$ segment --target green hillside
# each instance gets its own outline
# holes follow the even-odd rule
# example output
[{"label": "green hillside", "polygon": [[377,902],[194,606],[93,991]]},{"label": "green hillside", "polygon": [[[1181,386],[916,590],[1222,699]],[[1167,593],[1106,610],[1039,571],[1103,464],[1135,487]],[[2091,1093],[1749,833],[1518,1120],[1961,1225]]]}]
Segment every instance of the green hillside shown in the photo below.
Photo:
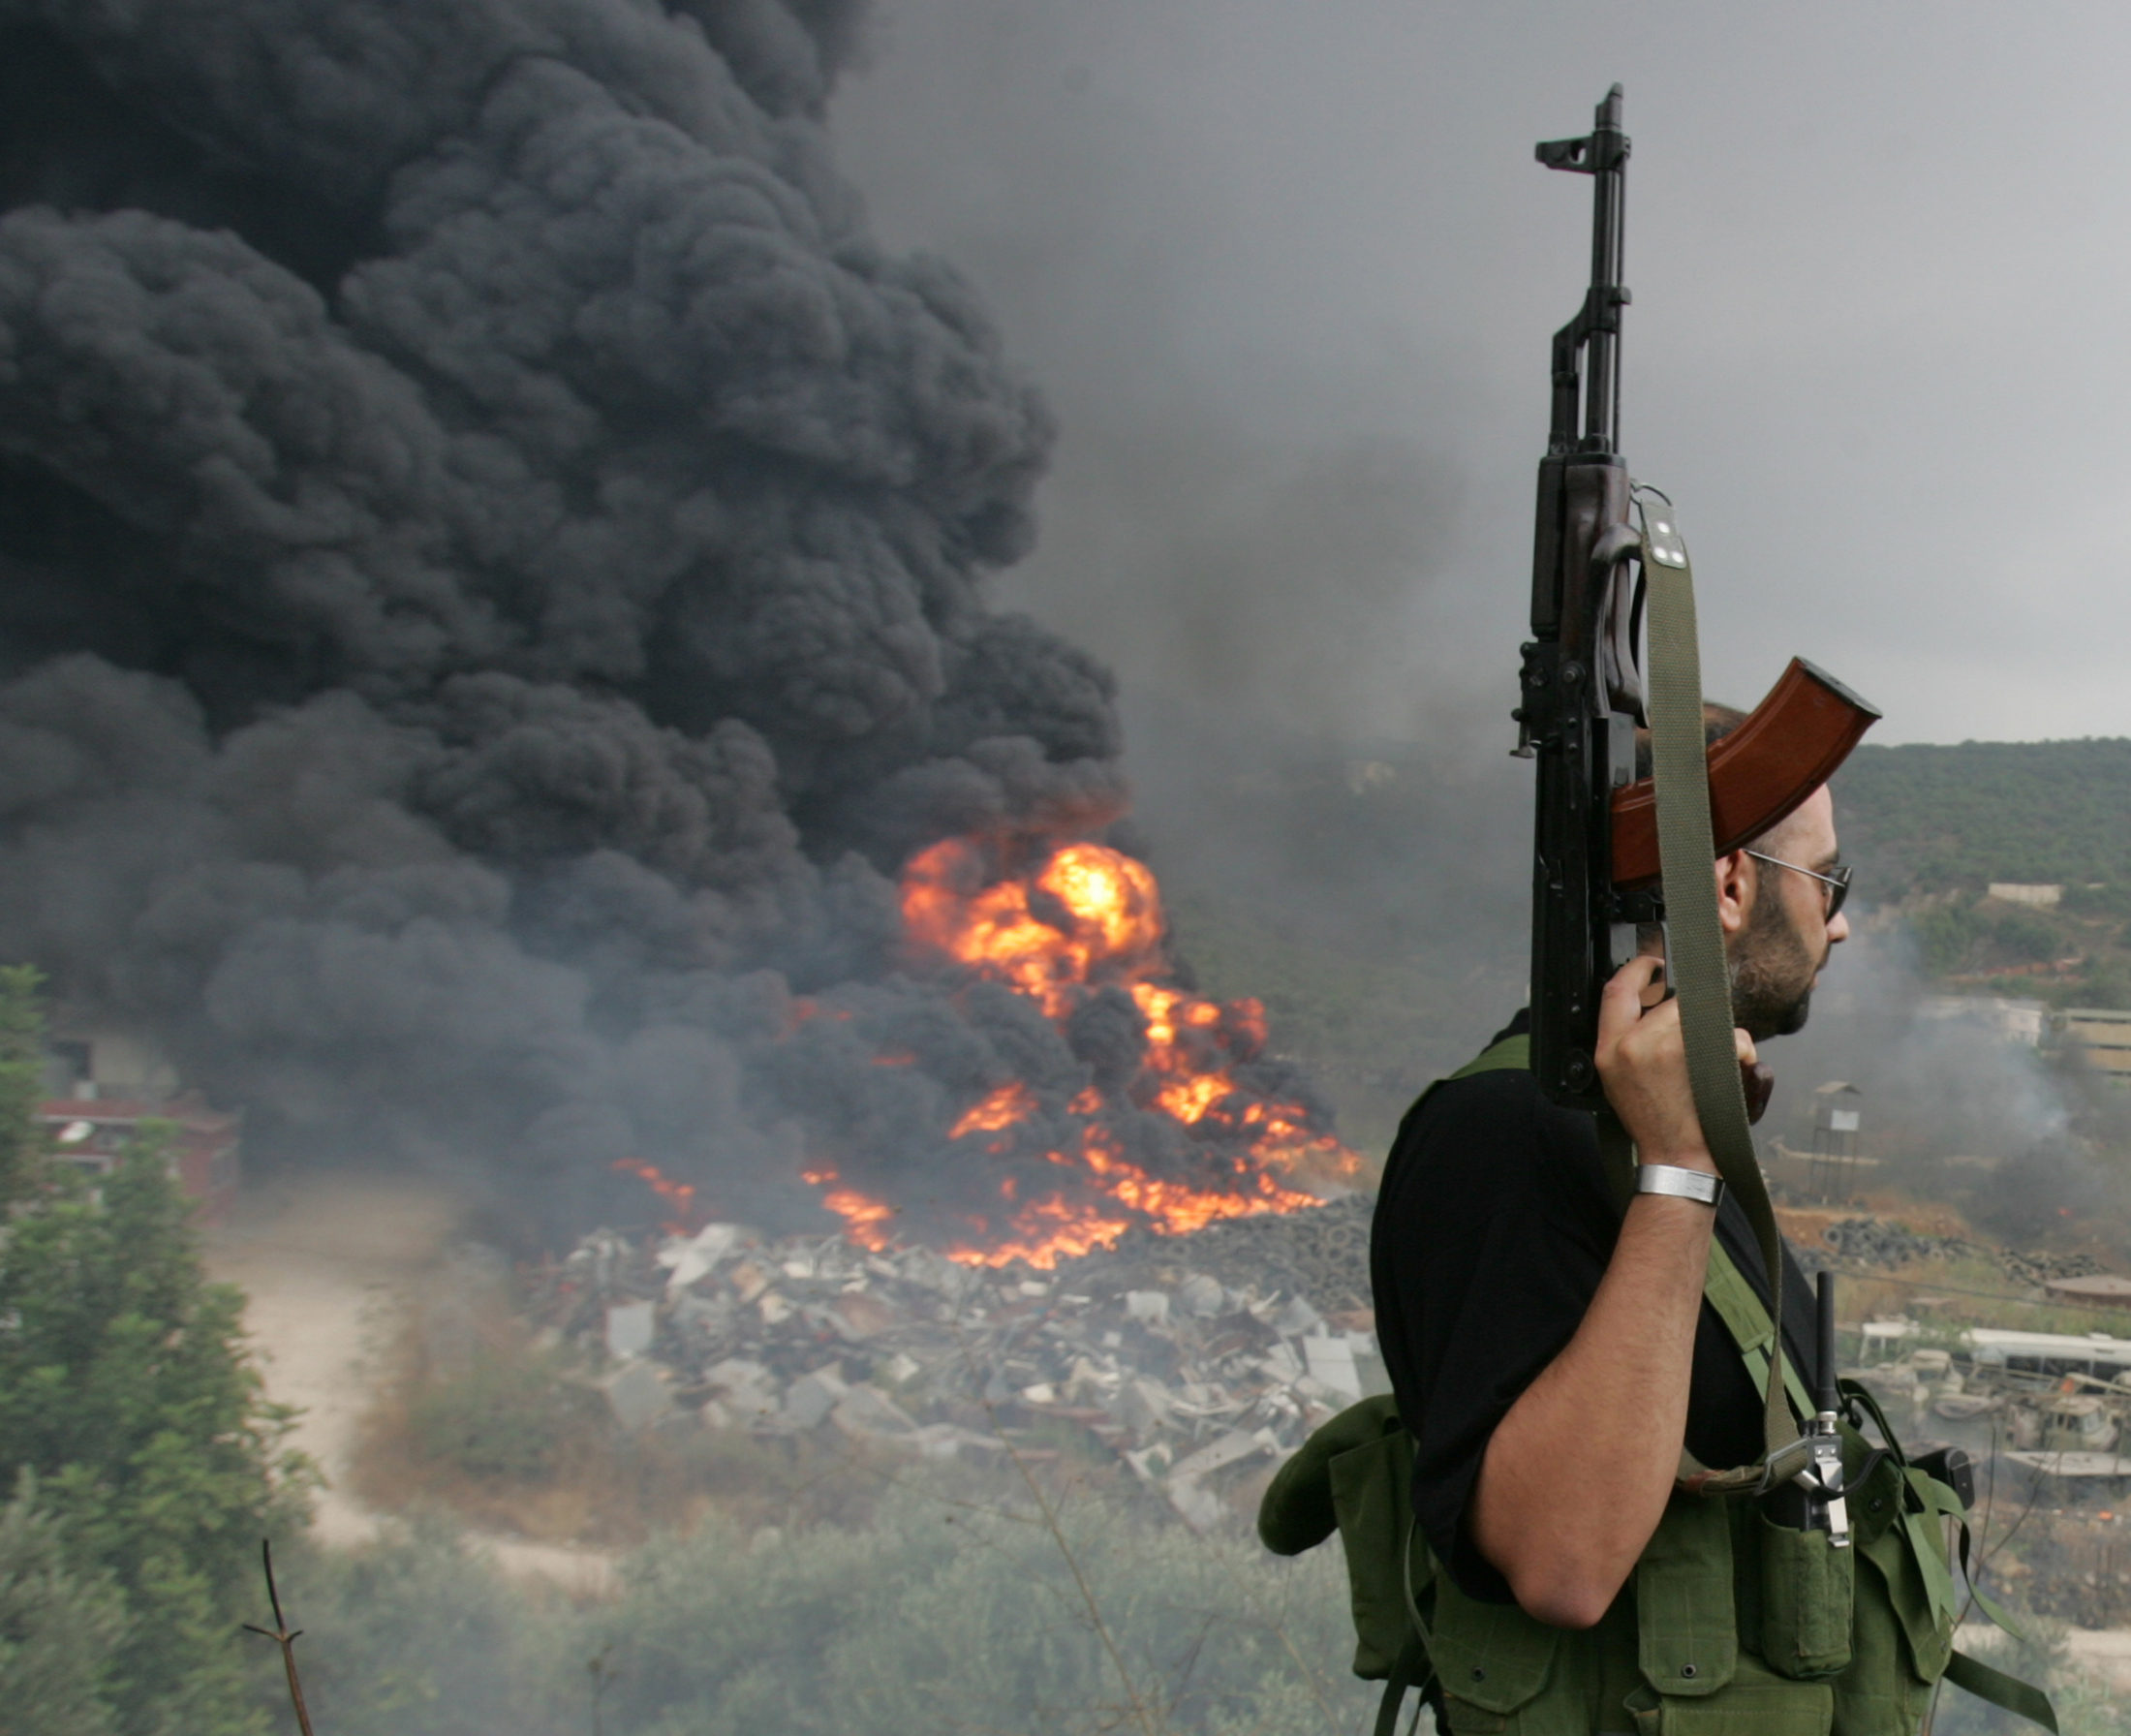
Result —
[{"label": "green hillside", "polygon": [[2131,884],[2131,738],[2092,738],[2040,743],[1975,743],[1859,748],[1835,782],[1847,853],[1871,869],[1874,896],[1885,898],[1957,889],[1980,891],[1990,881],[2062,884],[2070,886]]},{"label": "green hillside", "polygon": [[[2125,930],[2131,912],[2131,739],[2094,738],[2053,742],[1862,747],[1834,784],[1845,854],[1859,865],[1859,903],[1894,913],[1915,937],[1923,969],[1954,987],[1984,987],[2029,994],[2063,1005],[2131,1006],[2131,948]],[[2059,884],[2063,902],[2051,911],[1988,897],[1991,883]]]}]

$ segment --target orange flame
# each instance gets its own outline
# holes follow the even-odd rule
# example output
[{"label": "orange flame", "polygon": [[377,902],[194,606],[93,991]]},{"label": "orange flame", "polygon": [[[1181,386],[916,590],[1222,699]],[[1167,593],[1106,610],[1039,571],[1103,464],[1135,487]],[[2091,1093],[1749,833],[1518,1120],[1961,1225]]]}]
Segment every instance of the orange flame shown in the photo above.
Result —
[{"label": "orange flame", "polygon": [[994,1091],[964,1113],[949,1131],[949,1139],[958,1138],[969,1132],[1000,1131],[1027,1118],[1038,1106],[1034,1094],[1024,1083],[1012,1082]]},{"label": "orange flame", "polygon": [[846,1220],[846,1234],[862,1247],[878,1252],[889,1246],[890,1238],[884,1227],[895,1216],[894,1209],[883,1202],[872,1200],[854,1191],[835,1186],[839,1178],[834,1170],[817,1169],[802,1172],[803,1180],[825,1189],[823,1203]]},{"label": "orange flame", "polygon": [[673,1217],[661,1227],[670,1234],[689,1234],[700,1227],[702,1220],[698,1217],[695,1203],[696,1189],[694,1185],[670,1179],[649,1162],[632,1158],[615,1161],[610,1166],[613,1170],[636,1176],[672,1209]]},{"label": "orange flame", "polygon": [[[1017,986],[1056,1018],[1071,1010],[1073,988],[1091,981],[1098,967],[1159,966],[1163,930],[1157,883],[1145,865],[1102,846],[1077,843],[1056,851],[1033,881],[1005,880],[984,888],[972,886],[984,873],[982,853],[967,841],[946,840],[918,854],[904,871],[903,903],[906,928],[915,942]],[[1039,893],[1066,918],[1066,927],[1033,905]]]},{"label": "orange flame", "polygon": [[[1317,1203],[1317,1195],[1284,1182],[1340,1185],[1359,1175],[1357,1155],[1311,1126],[1309,1111],[1238,1080],[1232,1069],[1260,1055],[1267,1038],[1264,1010],[1254,999],[1222,1004],[1167,984],[1166,936],[1158,884],[1145,864],[1101,845],[1078,842],[1047,851],[1030,872],[998,874],[993,853],[974,840],[946,840],[920,852],[904,871],[902,896],[906,931],[919,959],[948,960],[1027,995],[1061,1025],[1093,990],[1114,985],[1130,995],[1146,1027],[1139,1077],[1122,1086],[1086,1085],[1052,1112],[1053,1144],[1032,1148],[1078,1180],[1061,1176],[1061,1190],[1017,1205],[1016,1177],[1001,1175],[999,1219],[973,1214],[944,1252],[963,1263],[1001,1265],[1019,1259],[1040,1267],[1109,1245],[1138,1223],[1163,1233],[1184,1233],[1222,1218],[1293,1210]],[[1158,1177],[1130,1162],[1104,1118],[1120,1108],[1167,1115],[1202,1156],[1197,1183]],[[1033,1087],[1018,1081],[995,1089],[961,1112],[946,1136],[989,1133],[984,1152],[997,1157],[1014,1148],[1014,1130],[1032,1128],[1046,1107]],[[823,1168],[809,1175],[862,1246],[882,1247],[892,1210]]]}]

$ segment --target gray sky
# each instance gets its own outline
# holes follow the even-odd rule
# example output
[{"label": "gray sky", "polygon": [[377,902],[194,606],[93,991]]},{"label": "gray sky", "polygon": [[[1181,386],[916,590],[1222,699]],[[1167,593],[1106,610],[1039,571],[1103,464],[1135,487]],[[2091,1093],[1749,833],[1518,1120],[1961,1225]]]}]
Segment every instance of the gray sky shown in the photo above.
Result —
[{"label": "gray sky", "polygon": [[1544,440],[1547,338],[1574,308],[1588,270],[1589,181],[1538,169],[1531,142],[1588,130],[1592,104],[1619,78],[1631,137],[1625,447],[1638,476],[1674,493],[1697,561],[1709,688],[1750,704],[1796,651],[1827,666],[1886,709],[1885,742],[2131,733],[2125,517],[2131,516],[2131,105],[2123,100],[2131,14],[2108,5],[1396,4],[1372,0],[885,0],[875,65],[839,97],[841,153],[888,241],[946,252],[982,286],[1015,357],[1046,387],[1065,425],[1038,553],[1001,591],[1113,660],[1138,715],[1149,694],[1343,742],[1453,734],[1475,749],[1504,746],[1528,577],[1531,471]]}]

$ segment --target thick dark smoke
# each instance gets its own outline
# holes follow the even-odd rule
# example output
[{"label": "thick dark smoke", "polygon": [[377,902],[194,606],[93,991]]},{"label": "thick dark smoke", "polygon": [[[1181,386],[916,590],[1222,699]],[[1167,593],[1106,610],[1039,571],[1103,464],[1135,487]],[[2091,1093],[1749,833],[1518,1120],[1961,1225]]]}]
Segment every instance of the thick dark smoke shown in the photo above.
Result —
[{"label": "thick dark smoke", "polygon": [[[158,1036],[213,1094],[251,1106],[255,1149],[459,1164],[567,1217],[599,1209],[613,1160],[645,1157],[701,1185],[714,1208],[788,1221],[813,1197],[797,1176],[810,1156],[920,1208],[960,1184],[939,1173],[940,1131],[975,1096],[1015,1076],[1070,1092],[1091,1067],[1026,1003],[899,976],[893,872],[911,849],[952,832],[1097,833],[1124,809],[1111,677],[1092,659],[1022,618],[986,612],[983,575],[1024,553],[1052,424],[961,280],[937,259],[883,254],[828,157],[822,106],[865,36],[858,0],[0,0],[0,954],[42,961],[70,1001]],[[797,993],[849,1017],[796,1019]]]}]

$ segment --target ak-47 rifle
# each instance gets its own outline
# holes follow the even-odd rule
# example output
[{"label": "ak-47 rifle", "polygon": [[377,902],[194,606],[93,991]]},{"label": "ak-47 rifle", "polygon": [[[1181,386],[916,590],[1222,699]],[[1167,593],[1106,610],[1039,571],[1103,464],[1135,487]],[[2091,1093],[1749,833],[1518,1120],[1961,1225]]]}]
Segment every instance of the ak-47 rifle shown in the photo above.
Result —
[{"label": "ak-47 rifle", "polygon": [[[1684,569],[1685,554],[1668,499],[1632,481],[1619,448],[1621,311],[1631,298],[1621,280],[1624,177],[1631,143],[1621,130],[1622,90],[1617,83],[1599,107],[1590,136],[1538,144],[1535,155],[1547,168],[1591,175],[1595,183],[1591,280],[1580,311],[1553,338],[1552,419],[1548,451],[1539,466],[1530,620],[1533,639],[1524,645],[1518,756],[1537,759],[1531,1000],[1531,1068],[1548,1095],[1563,1105],[1595,1110],[1605,1103],[1594,1063],[1599,994],[1612,973],[1636,953],[1638,926],[1665,921],[1653,782],[1636,778],[1635,731],[1649,722],[1643,560]],[[1880,714],[1813,666],[1795,659],[1767,698],[1707,756],[1714,860],[1781,822],[1826,781]]]}]

